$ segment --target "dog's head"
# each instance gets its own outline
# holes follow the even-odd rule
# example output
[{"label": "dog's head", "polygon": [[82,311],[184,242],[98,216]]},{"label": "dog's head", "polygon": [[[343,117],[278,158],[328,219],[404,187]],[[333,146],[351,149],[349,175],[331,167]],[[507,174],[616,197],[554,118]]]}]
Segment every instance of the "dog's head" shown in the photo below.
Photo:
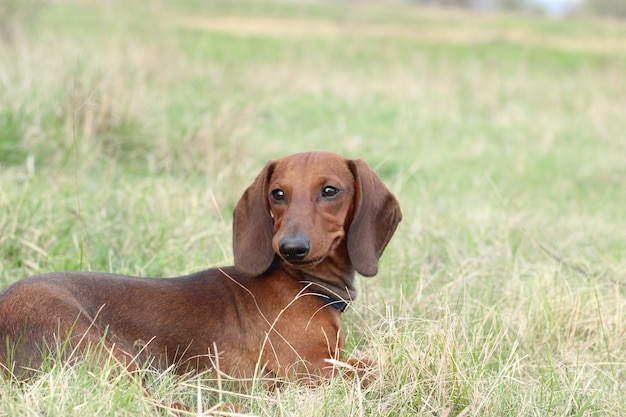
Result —
[{"label": "dog's head", "polygon": [[311,269],[326,261],[337,263],[338,258],[364,276],[374,276],[378,269],[378,261],[402,217],[398,202],[376,174],[361,160],[349,160],[331,152],[306,152],[270,161],[244,193],[234,210],[233,241],[235,265],[241,272],[251,275],[259,275],[268,269],[276,255],[291,267],[299,269]]}]

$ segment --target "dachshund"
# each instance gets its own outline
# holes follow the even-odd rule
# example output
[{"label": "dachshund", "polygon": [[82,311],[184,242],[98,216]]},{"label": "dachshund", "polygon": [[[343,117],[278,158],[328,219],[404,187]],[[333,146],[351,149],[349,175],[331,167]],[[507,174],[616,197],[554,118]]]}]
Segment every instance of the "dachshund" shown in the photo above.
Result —
[{"label": "dachshund", "polygon": [[131,372],[144,363],[162,369],[172,366],[177,372],[200,371],[220,372],[241,380],[254,378],[317,381],[335,376],[344,343],[340,315],[356,297],[355,272],[368,277],[377,274],[379,260],[402,217],[397,199],[362,159],[349,160],[335,153],[318,151],[297,154],[269,161],[238,202],[233,213],[233,242],[234,266],[210,269],[177,278],[144,278],[97,272],[55,272],[29,277],[15,283],[0,293],[0,367],[11,376],[25,375],[41,366],[44,355],[54,352],[66,361],[91,346],[103,346]]}]

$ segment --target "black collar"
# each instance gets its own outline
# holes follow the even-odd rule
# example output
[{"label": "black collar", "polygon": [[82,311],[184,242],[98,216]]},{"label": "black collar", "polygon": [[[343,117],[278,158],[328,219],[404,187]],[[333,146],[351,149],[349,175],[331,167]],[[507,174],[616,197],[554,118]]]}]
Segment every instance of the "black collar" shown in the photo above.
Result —
[{"label": "black collar", "polygon": [[349,303],[345,301],[336,299],[330,296],[323,294],[317,293],[313,293],[320,298],[325,301],[327,306],[330,306],[336,309],[340,312],[342,313],[346,310],[349,305]]}]

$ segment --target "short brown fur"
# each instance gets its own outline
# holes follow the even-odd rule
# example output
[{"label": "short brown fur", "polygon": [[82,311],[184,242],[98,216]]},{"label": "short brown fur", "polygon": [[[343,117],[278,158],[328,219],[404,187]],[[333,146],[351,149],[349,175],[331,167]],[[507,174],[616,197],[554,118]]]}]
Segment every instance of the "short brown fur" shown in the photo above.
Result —
[{"label": "short brown fur", "polygon": [[25,369],[35,369],[41,366],[44,343],[51,346],[69,337],[71,348],[103,344],[130,370],[135,369],[135,363],[150,360],[160,368],[176,363],[178,371],[215,369],[218,363],[221,371],[240,378],[259,376],[310,380],[335,374],[331,361],[339,359],[344,344],[339,310],[330,304],[343,305],[355,298],[354,271],[369,276],[376,275],[378,260],[401,219],[401,213],[397,200],[362,160],[348,160],[330,152],[307,152],[269,162],[241,198],[234,211],[233,240],[235,266],[210,269],[182,277],[164,279],[142,278],[94,272],[57,272],[26,278],[0,292],[0,364],[14,375],[23,375]]}]

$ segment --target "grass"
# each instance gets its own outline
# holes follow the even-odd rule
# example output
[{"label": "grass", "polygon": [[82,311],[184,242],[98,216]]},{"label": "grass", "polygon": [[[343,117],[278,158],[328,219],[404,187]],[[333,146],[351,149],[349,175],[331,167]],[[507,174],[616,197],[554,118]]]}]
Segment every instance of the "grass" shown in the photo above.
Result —
[{"label": "grass", "polygon": [[[292,385],[271,394],[259,388],[245,394],[218,385],[203,375],[181,379],[147,370],[145,379],[155,398],[196,406],[199,397],[205,413],[221,401],[241,403],[254,415],[315,416],[355,415],[480,416],[626,416],[626,218],[625,117],[626,27],[622,23],[584,19],[557,22],[517,15],[481,15],[419,8],[396,4],[344,4],[253,1],[118,3],[63,0],[50,3],[14,2],[0,13],[0,254],[0,286],[38,272],[74,269],[97,270],[152,276],[171,276],[233,262],[230,248],[232,209],[241,193],[268,159],[307,149],[328,149],[369,161],[399,198],[405,218],[384,256],[378,278],[358,280],[360,297],[344,318],[349,353],[377,359],[381,378],[366,388],[339,379],[313,391]],[[96,369],[83,362],[70,366],[55,364],[22,386],[0,380],[0,416],[170,415],[112,364]]]}]

